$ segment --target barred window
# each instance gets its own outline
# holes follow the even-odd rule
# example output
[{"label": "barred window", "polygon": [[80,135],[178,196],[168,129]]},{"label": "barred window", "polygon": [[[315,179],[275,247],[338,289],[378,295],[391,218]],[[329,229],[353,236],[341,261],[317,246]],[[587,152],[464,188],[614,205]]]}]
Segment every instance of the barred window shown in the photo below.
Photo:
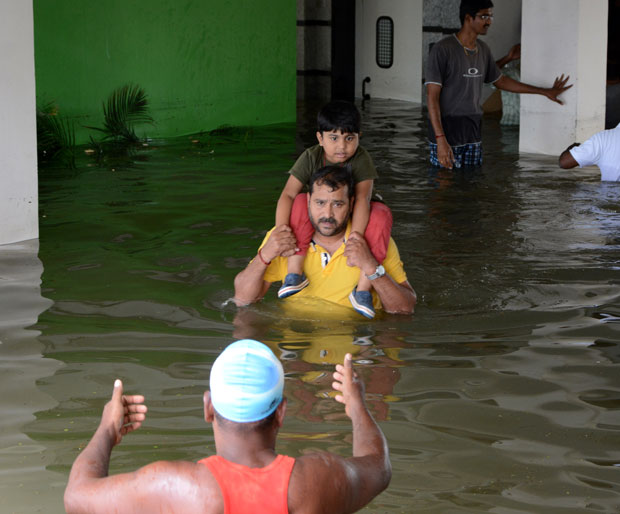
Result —
[{"label": "barred window", "polygon": [[392,18],[386,16],[382,16],[377,19],[376,28],[376,61],[378,66],[382,68],[390,68],[393,64],[393,32],[394,26]]}]

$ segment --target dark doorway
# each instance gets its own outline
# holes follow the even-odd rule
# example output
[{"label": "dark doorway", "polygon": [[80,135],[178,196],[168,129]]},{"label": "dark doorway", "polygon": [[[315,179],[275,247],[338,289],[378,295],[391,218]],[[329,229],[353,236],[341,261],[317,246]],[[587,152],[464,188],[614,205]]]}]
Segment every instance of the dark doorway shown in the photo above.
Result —
[{"label": "dark doorway", "polygon": [[354,101],[355,91],[355,0],[334,0],[332,4],[332,99]]},{"label": "dark doorway", "polygon": [[620,27],[620,0],[609,0],[608,27],[607,75],[606,102],[605,129],[615,128],[620,122],[620,30],[617,29]]}]

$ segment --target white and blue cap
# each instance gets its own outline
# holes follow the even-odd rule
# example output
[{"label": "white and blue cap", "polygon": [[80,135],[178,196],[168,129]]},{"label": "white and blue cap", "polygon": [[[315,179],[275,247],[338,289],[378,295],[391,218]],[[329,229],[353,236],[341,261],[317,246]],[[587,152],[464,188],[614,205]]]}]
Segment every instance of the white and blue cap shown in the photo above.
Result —
[{"label": "white and blue cap", "polygon": [[265,418],[273,413],[282,400],[284,381],[284,375],[281,363],[267,346],[255,340],[245,339],[230,344],[216,359],[211,369],[210,380],[211,401],[216,411],[223,417],[234,422],[242,423],[258,421]]}]

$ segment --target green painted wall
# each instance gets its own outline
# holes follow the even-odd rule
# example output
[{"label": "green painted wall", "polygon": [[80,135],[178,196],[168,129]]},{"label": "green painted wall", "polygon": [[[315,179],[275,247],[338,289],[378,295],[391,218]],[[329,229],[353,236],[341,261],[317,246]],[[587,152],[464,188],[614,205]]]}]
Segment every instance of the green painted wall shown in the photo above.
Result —
[{"label": "green painted wall", "polygon": [[59,109],[59,114],[75,118],[78,143],[97,133],[80,126],[102,126],[102,103],[114,89],[127,83],[137,84],[145,89],[150,103],[150,112],[157,124],[137,128],[138,136],[168,137],[212,129],[222,125],[262,125],[295,120],[296,76],[296,4],[290,0],[240,0],[229,2],[218,0],[34,0],[35,63],[37,98],[39,102],[54,101]]}]

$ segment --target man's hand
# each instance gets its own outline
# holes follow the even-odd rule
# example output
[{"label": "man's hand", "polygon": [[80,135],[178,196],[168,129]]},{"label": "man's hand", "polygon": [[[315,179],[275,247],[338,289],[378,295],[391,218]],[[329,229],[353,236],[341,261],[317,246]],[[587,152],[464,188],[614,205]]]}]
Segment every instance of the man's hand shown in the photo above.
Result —
[{"label": "man's hand", "polygon": [[448,169],[452,169],[454,164],[455,160],[452,148],[447,142],[445,137],[439,137],[441,138],[436,138],[437,142],[437,155],[439,162],[441,166]]},{"label": "man's hand", "polygon": [[279,256],[288,257],[292,255],[298,250],[296,239],[292,230],[288,225],[280,225],[273,230],[268,240],[261,249],[261,255],[268,263]]},{"label": "man's hand", "polygon": [[569,76],[564,77],[563,73],[561,76],[556,78],[552,87],[545,90],[545,96],[552,101],[563,105],[562,101],[558,99],[558,96],[568,89],[572,87],[572,84],[566,86]]},{"label": "man's hand", "polygon": [[513,45],[506,56],[509,62],[519,59],[520,59],[521,55],[521,45],[522,44],[518,43],[514,45]]},{"label": "man's hand", "polygon": [[120,444],[123,436],[139,428],[146,417],[147,408],[144,404],[144,396],[140,395],[123,395],[123,386],[121,380],[117,379],[114,384],[114,388],[111,400],[105,405],[100,423],[99,428],[108,431],[114,445]]},{"label": "man's hand", "polygon": [[237,274],[234,280],[234,284],[235,292],[232,300],[238,306],[245,306],[262,299],[272,283],[264,281],[264,276],[270,262],[277,257],[289,255],[297,251],[295,236],[291,229],[288,225],[282,224],[272,230],[264,245],[258,250],[258,254],[248,265],[244,270]]},{"label": "man's hand", "polygon": [[495,62],[500,69],[509,63],[515,60],[520,59],[521,55],[521,46],[519,42],[510,48],[509,52],[505,56]]},{"label": "man's hand", "polygon": [[355,414],[358,413],[360,408],[365,410],[364,395],[364,384],[353,369],[352,362],[352,355],[348,352],[344,358],[344,364],[336,364],[336,370],[333,374],[334,381],[331,386],[342,394],[335,395],[335,400],[345,405],[345,411],[348,417],[352,419]]},{"label": "man's hand", "polygon": [[368,275],[374,273],[378,264],[376,260],[372,254],[364,237],[357,232],[351,232],[345,245],[344,255],[347,259],[347,265],[351,267],[358,267],[363,272]]}]

